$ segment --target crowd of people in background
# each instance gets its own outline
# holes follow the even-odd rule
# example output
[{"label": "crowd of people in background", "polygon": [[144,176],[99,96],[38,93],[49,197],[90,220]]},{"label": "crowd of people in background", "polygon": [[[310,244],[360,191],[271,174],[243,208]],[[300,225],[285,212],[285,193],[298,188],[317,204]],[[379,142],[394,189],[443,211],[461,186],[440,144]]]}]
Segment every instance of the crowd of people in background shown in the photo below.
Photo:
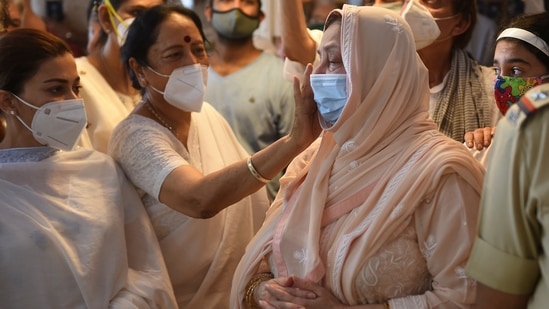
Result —
[{"label": "crowd of people in background", "polygon": [[65,22],[62,1],[48,2],[48,16],[38,16],[30,0],[0,0],[0,307],[15,308],[343,308],[546,308],[549,304],[548,262],[549,196],[549,88],[549,0],[194,0],[91,0],[87,6],[87,38],[76,39]]}]

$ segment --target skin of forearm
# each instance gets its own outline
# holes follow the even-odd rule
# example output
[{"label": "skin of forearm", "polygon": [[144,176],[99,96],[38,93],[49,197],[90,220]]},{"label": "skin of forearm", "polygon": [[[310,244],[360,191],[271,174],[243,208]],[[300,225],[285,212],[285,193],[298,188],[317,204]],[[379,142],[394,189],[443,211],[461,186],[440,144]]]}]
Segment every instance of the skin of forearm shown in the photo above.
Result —
[{"label": "skin of forearm", "polygon": [[283,52],[288,59],[299,62],[305,65],[314,61],[316,52],[316,44],[309,34],[308,34],[302,0],[278,0],[281,21],[281,31]]}]

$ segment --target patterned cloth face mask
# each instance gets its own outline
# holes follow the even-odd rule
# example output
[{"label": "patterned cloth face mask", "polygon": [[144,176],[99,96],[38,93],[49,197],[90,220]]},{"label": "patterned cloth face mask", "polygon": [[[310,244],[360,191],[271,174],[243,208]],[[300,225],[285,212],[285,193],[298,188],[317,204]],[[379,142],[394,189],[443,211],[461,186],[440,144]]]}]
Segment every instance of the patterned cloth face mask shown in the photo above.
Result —
[{"label": "patterned cloth face mask", "polygon": [[524,93],[535,86],[543,83],[543,79],[549,78],[549,75],[545,75],[540,77],[522,77],[500,76],[496,77],[494,85],[494,93],[497,106],[503,116],[512,104],[517,103]]}]

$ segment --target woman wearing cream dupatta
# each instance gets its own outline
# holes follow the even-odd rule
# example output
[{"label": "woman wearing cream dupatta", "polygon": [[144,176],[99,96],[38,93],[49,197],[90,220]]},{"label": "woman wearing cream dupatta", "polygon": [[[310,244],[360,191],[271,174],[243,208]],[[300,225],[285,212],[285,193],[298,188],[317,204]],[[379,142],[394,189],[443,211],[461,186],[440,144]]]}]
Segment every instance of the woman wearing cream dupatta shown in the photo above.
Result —
[{"label": "woman wearing cream dupatta", "polygon": [[[337,51],[347,76],[347,102],[338,120],[331,126],[322,121],[325,130],[322,137],[291,164],[281,182],[281,189],[269,212],[266,222],[248,247],[234,276],[231,304],[233,308],[259,306],[281,308],[325,308],[332,306],[350,305],[371,308],[467,308],[474,302],[474,282],[465,276],[463,269],[473,241],[482,184],[483,170],[462,145],[438,132],[435,123],[428,119],[429,94],[426,69],[416,54],[410,28],[400,16],[387,10],[374,7],[345,6],[328,17],[326,33],[320,46],[321,63],[314,73],[332,73],[334,47],[328,35],[329,28],[333,26],[340,36]],[[271,275],[257,274],[271,271],[275,279],[267,280]]]}]

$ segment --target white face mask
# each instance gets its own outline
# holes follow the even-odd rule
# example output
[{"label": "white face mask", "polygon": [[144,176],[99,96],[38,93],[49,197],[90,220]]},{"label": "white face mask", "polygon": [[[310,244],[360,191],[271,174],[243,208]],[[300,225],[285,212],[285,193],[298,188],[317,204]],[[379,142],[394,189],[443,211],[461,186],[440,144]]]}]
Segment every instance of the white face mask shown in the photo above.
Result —
[{"label": "white face mask", "polygon": [[106,7],[108,12],[111,25],[115,28],[115,32],[119,46],[122,46],[125,42],[127,36],[127,32],[131,24],[135,18],[129,18],[124,20],[118,13],[116,9],[113,6],[110,0],[104,0],[103,2]]},{"label": "white face mask", "polygon": [[118,24],[116,33],[119,46],[121,46],[125,43],[130,25],[132,24],[135,19],[136,18],[130,18],[125,20],[124,20]]},{"label": "white face mask", "polygon": [[43,105],[39,108],[14,95],[20,102],[31,108],[36,110],[30,128],[17,114],[16,117],[27,129],[33,133],[33,137],[40,143],[58,149],[68,151],[73,150],[80,136],[87,124],[87,119],[83,99],[77,99],[50,102]]},{"label": "white face mask", "polygon": [[170,75],[162,74],[157,72],[151,68],[147,67],[152,72],[160,76],[169,78],[165,88],[163,92],[151,86],[153,90],[163,95],[164,99],[173,106],[188,112],[200,112],[203,104],[205,89],[205,84],[207,80],[208,68],[199,64],[194,64],[174,69]]},{"label": "white face mask", "polygon": [[406,20],[411,28],[416,46],[416,50],[419,50],[428,46],[436,40],[440,34],[440,30],[435,20],[427,8],[418,2],[418,0],[410,0],[406,5],[402,13],[402,17]]},{"label": "white face mask", "polygon": [[347,100],[346,78],[346,74],[311,74],[310,81],[314,96],[314,99],[317,105],[318,110],[325,122],[322,126],[326,129],[325,124],[330,127],[338,120],[342,111],[346,104]]}]

